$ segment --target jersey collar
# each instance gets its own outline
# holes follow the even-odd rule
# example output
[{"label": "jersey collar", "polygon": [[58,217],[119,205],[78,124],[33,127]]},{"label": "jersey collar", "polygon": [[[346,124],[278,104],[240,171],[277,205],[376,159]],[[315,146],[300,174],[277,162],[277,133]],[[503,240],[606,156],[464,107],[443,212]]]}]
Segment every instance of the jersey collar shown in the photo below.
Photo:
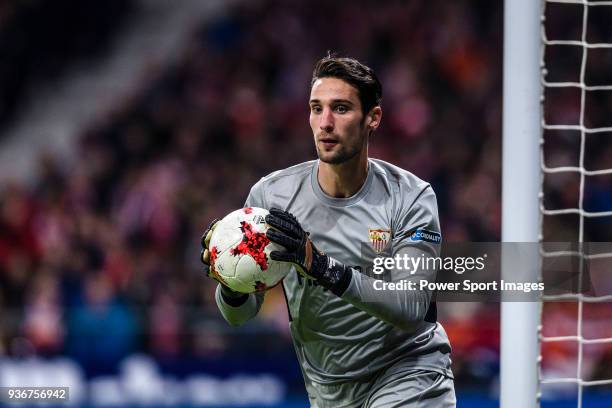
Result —
[{"label": "jersey collar", "polygon": [[319,200],[328,205],[338,207],[344,207],[352,205],[360,201],[369,191],[373,176],[372,165],[370,159],[368,159],[368,170],[366,179],[359,191],[354,194],[353,196],[345,198],[338,198],[327,195],[321,188],[317,179],[320,161],[316,160],[315,164],[312,168],[311,175],[311,184],[315,195]]}]

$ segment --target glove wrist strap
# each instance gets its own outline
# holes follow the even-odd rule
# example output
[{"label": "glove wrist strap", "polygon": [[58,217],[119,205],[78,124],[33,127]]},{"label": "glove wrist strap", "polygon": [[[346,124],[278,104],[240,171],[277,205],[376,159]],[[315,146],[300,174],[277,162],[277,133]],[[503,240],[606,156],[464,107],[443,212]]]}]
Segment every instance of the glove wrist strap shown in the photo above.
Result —
[{"label": "glove wrist strap", "polygon": [[333,258],[325,255],[314,256],[313,263],[313,275],[316,275],[318,282],[324,287],[328,289],[333,293],[340,297],[342,296],[350,284],[352,279],[352,269]]}]

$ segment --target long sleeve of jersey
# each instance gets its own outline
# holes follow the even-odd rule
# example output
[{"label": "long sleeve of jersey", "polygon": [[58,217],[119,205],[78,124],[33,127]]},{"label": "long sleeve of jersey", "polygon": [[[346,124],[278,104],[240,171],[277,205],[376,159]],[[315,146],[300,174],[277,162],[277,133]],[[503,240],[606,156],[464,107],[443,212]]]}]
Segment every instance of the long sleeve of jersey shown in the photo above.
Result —
[{"label": "long sleeve of jersey", "polygon": [[[264,300],[264,293],[249,294],[244,303],[235,306],[228,304],[222,296],[220,284],[216,287],[215,299],[218,307],[225,320],[232,325],[237,326],[243,324],[257,315]],[[254,207],[267,208],[264,203],[264,197],[262,183],[260,182],[253,186],[245,203],[244,207]]]},{"label": "long sleeve of jersey", "polygon": [[225,320],[232,325],[237,326],[241,325],[256,316],[264,299],[264,294],[250,294],[247,298],[245,302],[238,306],[233,306],[227,303],[223,298],[219,284],[216,289],[215,298],[218,307]]},{"label": "long sleeve of jersey", "polygon": [[[372,315],[405,330],[414,331],[423,321],[429,308],[432,297],[432,291],[425,289],[419,290],[419,281],[424,280],[431,282],[435,281],[436,271],[421,267],[410,270],[394,268],[385,272],[390,274],[390,282],[410,281],[415,282],[415,290],[375,290],[375,283],[378,277],[371,277],[351,268],[352,278],[350,285],[342,296],[344,300]],[[440,243],[441,239],[436,198],[432,189],[428,185],[408,208],[399,208],[394,218],[396,223],[393,233],[392,242],[393,246],[392,257],[397,255],[418,258],[437,257],[440,253]]]}]

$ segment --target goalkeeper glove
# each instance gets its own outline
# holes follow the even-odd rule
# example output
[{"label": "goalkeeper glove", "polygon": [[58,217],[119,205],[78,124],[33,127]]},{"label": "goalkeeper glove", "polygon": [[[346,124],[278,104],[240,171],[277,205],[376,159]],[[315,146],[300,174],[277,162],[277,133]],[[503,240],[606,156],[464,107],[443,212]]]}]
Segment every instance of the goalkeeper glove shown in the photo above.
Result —
[{"label": "goalkeeper glove", "polygon": [[210,254],[209,247],[211,238],[218,221],[218,219],[214,219],[204,232],[201,238],[201,243],[202,249],[200,255],[200,260],[204,265],[204,271],[207,276],[217,281],[220,285],[222,298],[228,305],[236,307],[242,305],[248,298],[248,294],[244,294],[239,292],[234,291],[224,284],[221,278],[210,264]]},{"label": "goalkeeper glove", "polygon": [[270,253],[272,260],[292,263],[302,275],[315,280],[338,296],[342,296],[350,284],[352,277],[352,269],[316,249],[309,237],[309,233],[305,232],[296,218],[288,212],[273,207],[266,217],[266,221],[272,228],[267,231],[266,236],[272,241],[284,247],[287,251],[274,251]]}]

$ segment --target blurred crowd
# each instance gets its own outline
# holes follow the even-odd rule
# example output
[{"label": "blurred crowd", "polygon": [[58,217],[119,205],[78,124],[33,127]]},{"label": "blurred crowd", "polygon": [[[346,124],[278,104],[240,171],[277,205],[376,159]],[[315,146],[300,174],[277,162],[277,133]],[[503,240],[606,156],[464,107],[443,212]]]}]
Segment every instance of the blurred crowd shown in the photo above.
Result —
[{"label": "blurred crowd", "polygon": [[[444,241],[499,241],[501,234],[502,2],[485,1],[376,2],[364,1],[344,2],[267,0],[236,2],[228,12],[202,25],[192,36],[177,64],[152,76],[136,94],[119,97],[107,116],[82,132],[74,162],[66,163],[46,154],[40,156],[38,176],[32,185],[9,183],[0,186],[0,354],[19,356],[67,354],[92,367],[110,367],[127,354],[141,350],[160,358],[221,355],[254,346],[246,342],[275,338],[275,347],[291,349],[283,293],[271,290],[256,321],[236,330],[221,320],[214,301],[215,284],[202,275],[198,259],[200,235],[210,220],[242,206],[251,185],[269,172],[316,157],[307,118],[309,83],[314,62],[332,50],[358,59],[373,67],[384,85],[382,126],[370,142],[370,154],[400,166],[431,182],[437,194]],[[453,343],[454,370],[460,382],[486,383],[496,376],[499,359],[499,304],[441,304],[439,313]],[[570,208],[576,186],[566,180],[548,185],[551,205]],[[609,179],[591,198],[587,189],[586,203],[612,209]],[[562,121],[572,107],[562,99],[551,108],[550,116]],[[601,140],[593,163],[604,163],[612,145]],[[551,234],[575,230],[575,220],[555,222]],[[612,352],[597,353],[593,366],[610,366]],[[566,157],[562,146],[552,150],[551,157],[558,161]],[[609,230],[597,226],[592,234],[601,240]],[[560,306],[557,316],[575,317]],[[606,318],[601,311],[595,321]]]},{"label": "blurred crowd", "polygon": [[127,20],[136,0],[109,0],[102,2],[91,0],[1,0],[0,8],[0,129],[15,116],[26,100],[29,92],[38,85],[51,82],[77,61],[88,61],[104,52],[123,22]]}]

